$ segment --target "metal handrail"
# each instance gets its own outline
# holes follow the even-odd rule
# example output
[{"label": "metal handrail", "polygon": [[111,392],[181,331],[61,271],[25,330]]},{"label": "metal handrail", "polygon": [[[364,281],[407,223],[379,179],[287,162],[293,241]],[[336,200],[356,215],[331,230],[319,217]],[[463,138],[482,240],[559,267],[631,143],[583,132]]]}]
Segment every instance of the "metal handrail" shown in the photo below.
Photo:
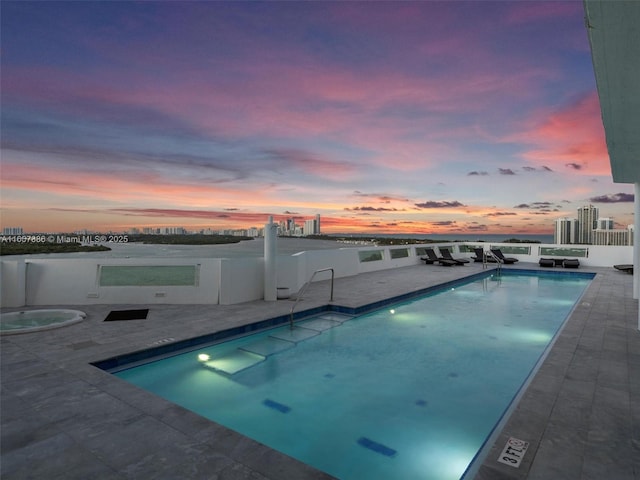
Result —
[{"label": "metal handrail", "polygon": [[301,299],[309,285],[311,284],[314,277],[317,273],[328,271],[331,271],[331,280],[330,301],[333,301],[334,283],[334,268],[323,268],[315,271],[307,282],[303,286],[300,291],[296,296],[295,302],[290,311],[290,329],[293,329],[294,324],[293,319],[293,313],[296,306]]},{"label": "metal handrail", "polygon": [[490,256],[496,261],[497,265],[498,274],[501,274],[502,263],[503,263],[501,259],[490,250],[487,252],[485,252],[484,257],[484,265],[488,266],[487,263],[487,257]]}]

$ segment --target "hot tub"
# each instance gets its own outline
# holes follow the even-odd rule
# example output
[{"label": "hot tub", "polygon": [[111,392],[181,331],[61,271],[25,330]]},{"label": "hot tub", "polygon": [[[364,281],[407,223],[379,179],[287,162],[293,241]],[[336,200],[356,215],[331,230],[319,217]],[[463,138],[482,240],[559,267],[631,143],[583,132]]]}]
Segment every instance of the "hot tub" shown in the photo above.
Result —
[{"label": "hot tub", "polygon": [[0,315],[0,334],[5,335],[31,332],[51,329],[65,326],[82,321],[87,316],[84,312],[76,310],[56,309],[42,309],[38,310],[29,310],[5,313]]}]

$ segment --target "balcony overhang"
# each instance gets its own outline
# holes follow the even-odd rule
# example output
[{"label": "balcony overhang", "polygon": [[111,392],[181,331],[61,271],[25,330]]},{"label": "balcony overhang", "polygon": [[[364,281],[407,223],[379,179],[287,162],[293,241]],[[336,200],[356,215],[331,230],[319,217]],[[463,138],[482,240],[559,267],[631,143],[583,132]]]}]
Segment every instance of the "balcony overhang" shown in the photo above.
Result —
[{"label": "balcony overhang", "polygon": [[612,173],[613,181],[617,183],[640,183],[640,2],[633,0],[604,1],[600,0],[584,0],[585,19],[591,51]]}]

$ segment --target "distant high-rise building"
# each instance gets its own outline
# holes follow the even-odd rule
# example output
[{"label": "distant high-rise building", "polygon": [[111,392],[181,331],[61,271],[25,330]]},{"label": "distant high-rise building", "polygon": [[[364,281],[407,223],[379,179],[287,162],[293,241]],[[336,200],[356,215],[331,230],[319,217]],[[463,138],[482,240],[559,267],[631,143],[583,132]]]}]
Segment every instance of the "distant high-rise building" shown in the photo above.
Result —
[{"label": "distant high-rise building", "polygon": [[316,222],[315,219],[310,219],[305,221],[303,231],[305,236],[307,235],[311,235],[315,234],[315,226]]},{"label": "distant high-rise building", "polygon": [[626,229],[596,229],[593,233],[593,245],[626,246],[633,245],[633,225],[629,225]]},{"label": "distant high-rise building", "polygon": [[582,244],[592,244],[593,238],[593,232],[597,225],[599,209],[591,205],[578,208],[578,234],[577,243]]},{"label": "distant high-rise building", "polygon": [[597,225],[596,229],[603,230],[613,230],[614,228],[614,221],[612,218],[602,217],[603,218],[598,218],[597,223]]},{"label": "distant high-rise building", "polygon": [[23,233],[23,228],[21,227],[5,227],[4,226],[2,235],[22,235]]},{"label": "distant high-rise building", "polygon": [[163,235],[182,235],[186,234],[186,230],[182,227],[162,227],[159,229],[159,233]]},{"label": "distant high-rise building", "polygon": [[608,217],[598,218],[599,209],[591,205],[578,208],[578,219],[559,218],[555,222],[554,239],[554,243],[559,244],[586,244],[601,245],[622,246],[633,245],[633,225],[628,226],[627,229],[614,229],[615,223],[613,218]]},{"label": "distant high-rise building", "polygon": [[556,244],[572,244],[576,243],[578,235],[578,223],[577,219],[560,218],[555,221],[554,242]]},{"label": "distant high-rise building", "polygon": [[297,227],[295,223],[295,219],[291,218],[287,220],[287,234],[291,236],[296,234],[296,231]]},{"label": "distant high-rise building", "polygon": [[316,235],[320,234],[320,216],[321,215],[317,214],[314,219],[305,220],[304,227],[303,231],[305,236],[310,235]]}]

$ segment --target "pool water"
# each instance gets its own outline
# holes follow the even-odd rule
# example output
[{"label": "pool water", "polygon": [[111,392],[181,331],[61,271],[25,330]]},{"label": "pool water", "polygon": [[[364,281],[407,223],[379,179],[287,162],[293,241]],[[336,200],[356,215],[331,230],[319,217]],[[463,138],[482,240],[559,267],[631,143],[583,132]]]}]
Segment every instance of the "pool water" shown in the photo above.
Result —
[{"label": "pool water", "polygon": [[341,479],[460,479],[494,430],[591,280],[577,276],[545,274],[489,277],[352,318],[343,314],[325,313],[297,324],[293,331],[285,326],[117,372],[119,377]]}]

